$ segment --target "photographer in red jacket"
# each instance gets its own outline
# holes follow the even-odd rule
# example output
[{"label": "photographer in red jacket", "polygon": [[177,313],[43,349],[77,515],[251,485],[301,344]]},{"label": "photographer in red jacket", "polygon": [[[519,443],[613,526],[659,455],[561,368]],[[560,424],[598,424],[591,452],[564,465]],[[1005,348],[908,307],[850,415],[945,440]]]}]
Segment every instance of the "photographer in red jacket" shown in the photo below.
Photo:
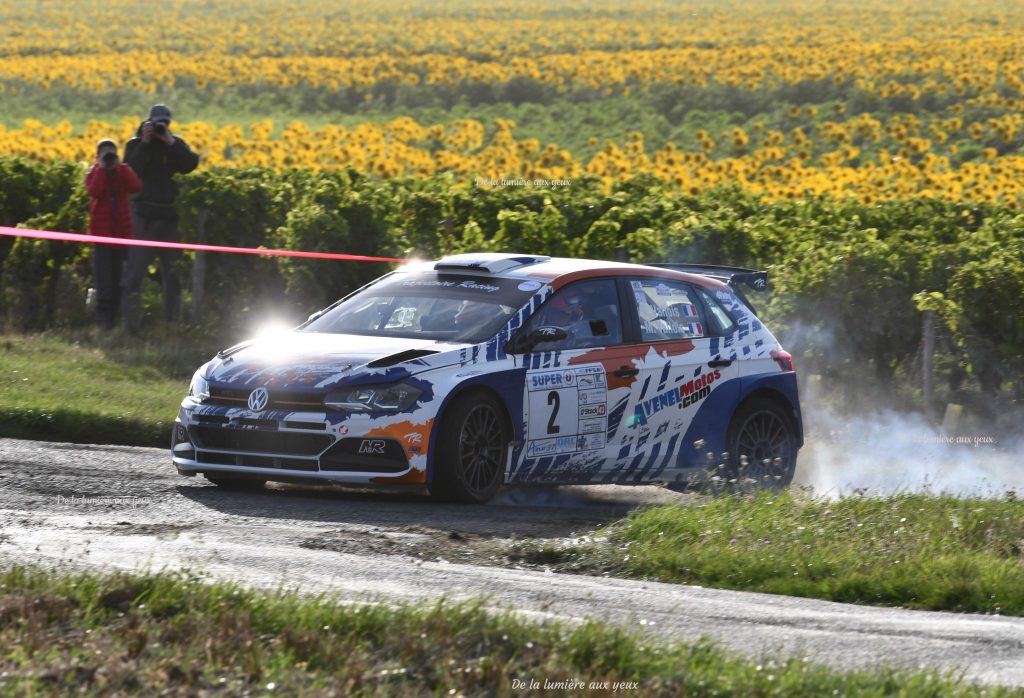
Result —
[{"label": "photographer in red jacket", "polygon": [[[91,199],[90,207],[89,234],[101,236],[127,238],[132,238],[132,221],[128,195],[141,190],[142,182],[130,166],[120,162],[116,143],[108,138],[97,143],[97,159],[86,174],[86,189]],[[101,328],[111,329],[114,325],[122,292],[121,287],[122,271],[127,255],[126,246],[97,244],[93,248],[94,275],[96,288],[96,321]]]}]

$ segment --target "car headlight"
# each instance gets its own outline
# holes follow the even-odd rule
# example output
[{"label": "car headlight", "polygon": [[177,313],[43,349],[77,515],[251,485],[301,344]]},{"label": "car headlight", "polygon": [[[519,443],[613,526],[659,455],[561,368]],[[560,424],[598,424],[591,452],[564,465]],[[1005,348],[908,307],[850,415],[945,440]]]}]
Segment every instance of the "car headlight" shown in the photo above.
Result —
[{"label": "car headlight", "polygon": [[193,401],[201,403],[209,399],[210,395],[210,390],[209,383],[202,374],[205,367],[198,370],[194,375],[191,382],[188,395]]},{"label": "car headlight", "polygon": [[391,411],[398,412],[403,411],[412,406],[422,393],[421,389],[402,383],[396,384],[360,386],[342,389],[331,392],[325,399],[324,405],[329,409],[347,412]]}]

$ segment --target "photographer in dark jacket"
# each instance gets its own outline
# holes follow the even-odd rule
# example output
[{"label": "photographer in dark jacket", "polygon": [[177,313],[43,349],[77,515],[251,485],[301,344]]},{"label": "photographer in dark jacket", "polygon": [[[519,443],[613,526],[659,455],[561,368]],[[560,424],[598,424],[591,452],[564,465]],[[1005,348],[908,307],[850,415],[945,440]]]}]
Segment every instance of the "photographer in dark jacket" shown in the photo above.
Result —
[{"label": "photographer in dark jacket", "polygon": [[[165,105],[159,104],[152,107],[148,119],[141,124],[136,135],[126,144],[124,161],[136,172],[142,181],[142,189],[133,197],[131,207],[134,236],[139,239],[175,242],[180,240],[177,224],[178,218],[175,201],[179,185],[173,179],[176,174],[185,174],[197,168],[199,158],[180,137],[175,136],[170,130],[171,112]],[[141,319],[141,287],[154,253],[159,257],[165,321],[176,321],[180,315],[181,288],[173,267],[180,254],[179,250],[142,247],[132,247],[129,252],[124,281],[124,320],[129,329],[138,329]]]}]

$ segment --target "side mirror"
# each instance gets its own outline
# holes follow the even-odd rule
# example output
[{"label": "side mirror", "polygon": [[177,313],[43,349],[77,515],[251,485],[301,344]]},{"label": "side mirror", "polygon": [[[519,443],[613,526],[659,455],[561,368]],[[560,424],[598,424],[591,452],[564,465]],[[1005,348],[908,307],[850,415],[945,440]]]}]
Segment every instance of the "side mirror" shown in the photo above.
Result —
[{"label": "side mirror", "polygon": [[565,329],[555,326],[544,326],[533,329],[530,333],[524,335],[520,335],[513,339],[506,348],[507,353],[527,353],[533,350],[535,346],[541,343],[556,342],[567,339],[568,335]]}]

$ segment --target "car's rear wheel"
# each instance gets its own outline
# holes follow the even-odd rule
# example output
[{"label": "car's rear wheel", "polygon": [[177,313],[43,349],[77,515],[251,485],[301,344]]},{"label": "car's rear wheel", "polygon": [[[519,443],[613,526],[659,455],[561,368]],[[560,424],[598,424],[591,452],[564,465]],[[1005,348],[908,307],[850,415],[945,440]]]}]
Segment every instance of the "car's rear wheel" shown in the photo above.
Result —
[{"label": "car's rear wheel", "polygon": [[241,477],[224,475],[204,474],[204,476],[208,481],[221,488],[235,490],[258,490],[263,488],[266,483],[266,479]]},{"label": "car's rear wheel", "polygon": [[508,429],[503,407],[498,400],[489,394],[478,392],[461,398],[449,408],[442,422],[434,464],[433,481],[430,486],[431,493],[441,499],[470,503],[484,503],[492,498],[503,485],[509,440]]},{"label": "car's rear wheel", "polygon": [[754,484],[773,490],[782,489],[792,481],[795,470],[797,454],[797,436],[791,420],[779,403],[769,399],[759,397],[746,401],[737,411],[731,422],[727,441],[730,453],[730,480],[735,480],[738,486]]}]

